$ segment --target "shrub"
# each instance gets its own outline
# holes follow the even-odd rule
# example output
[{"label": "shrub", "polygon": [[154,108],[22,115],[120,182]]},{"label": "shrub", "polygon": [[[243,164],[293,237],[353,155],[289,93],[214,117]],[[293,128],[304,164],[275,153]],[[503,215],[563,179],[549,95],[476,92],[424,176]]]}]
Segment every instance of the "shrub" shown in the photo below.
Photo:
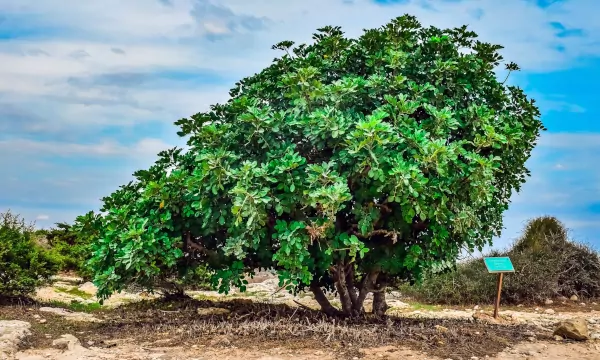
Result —
[{"label": "shrub", "polygon": [[[568,239],[566,227],[555,218],[545,216],[528,221],[522,236],[517,240],[511,249],[505,252],[493,252],[488,256],[510,256],[517,272],[505,275],[502,296],[504,303],[539,303],[547,299],[559,296],[569,297],[574,294],[582,297],[595,298],[600,297],[600,258],[594,250],[584,245],[572,242]],[[482,259],[474,259],[458,265],[456,271],[447,273],[430,275],[423,283],[410,286],[406,285],[401,288],[404,292],[423,301],[432,303],[463,304],[492,303],[496,296],[496,277],[488,274]]]},{"label": "shrub", "polygon": [[[216,270],[214,283],[222,293],[234,286],[245,289],[245,275],[256,268],[276,268],[281,284],[294,291],[310,289],[326,313],[339,313],[323,295],[323,288],[337,290],[344,315],[361,314],[367,293],[374,293],[374,312],[381,315],[386,309],[383,289],[397,278],[419,278],[425,270],[453,265],[462,248],[481,248],[500,232],[511,194],[519,189],[528,174],[525,164],[543,127],[537,106],[520,89],[498,81],[495,70],[503,58],[497,53],[501,46],[481,42],[465,27],[451,29],[425,28],[409,15],[398,18],[378,29],[367,30],[359,39],[346,38],[339,27],[326,26],[314,34],[315,44],[295,46],[287,40],[272,47],[286,52],[266,69],[235,84],[229,102],[212,106],[210,111],[177,121],[181,136],[189,136],[189,151],[174,149],[160,153],[157,163],[148,170],[135,172],[135,180],[103,199],[102,215],[98,218],[93,260],[100,296],[106,296],[131,282],[151,283],[154,278],[169,274],[192,257]],[[507,72],[518,70],[517,64],[507,63]]]},{"label": "shrub", "polygon": [[87,280],[92,277],[92,270],[86,265],[91,256],[91,239],[75,229],[71,225],[64,223],[57,223],[54,228],[45,231],[46,240],[51,252],[60,260],[60,271],[74,271],[80,276]]},{"label": "shrub", "polygon": [[9,211],[0,214],[0,295],[6,297],[21,296],[26,295],[34,291],[36,287],[41,285],[48,281],[50,277],[58,271],[59,261],[34,241],[34,230],[33,226],[25,224],[24,220],[17,215],[13,214]]}]

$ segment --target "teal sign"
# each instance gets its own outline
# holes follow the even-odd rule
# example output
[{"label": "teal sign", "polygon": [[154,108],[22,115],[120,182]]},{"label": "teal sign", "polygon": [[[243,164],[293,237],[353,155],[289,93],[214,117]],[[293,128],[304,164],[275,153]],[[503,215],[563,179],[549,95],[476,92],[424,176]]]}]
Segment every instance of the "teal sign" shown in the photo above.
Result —
[{"label": "teal sign", "polygon": [[515,272],[514,267],[509,257],[488,257],[483,259],[489,273],[502,273]]}]

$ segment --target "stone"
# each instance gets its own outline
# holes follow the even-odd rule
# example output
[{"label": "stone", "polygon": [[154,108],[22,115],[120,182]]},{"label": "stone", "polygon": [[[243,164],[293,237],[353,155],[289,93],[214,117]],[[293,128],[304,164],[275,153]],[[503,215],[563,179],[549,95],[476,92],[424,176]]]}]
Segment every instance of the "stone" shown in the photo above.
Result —
[{"label": "stone", "polygon": [[591,334],[590,337],[591,340],[600,340],[600,333],[593,333],[595,334]]},{"label": "stone", "polygon": [[60,338],[53,341],[52,346],[56,347],[60,349],[72,351],[73,350],[81,345],[80,341],[74,336],[70,334],[65,334],[60,337]]},{"label": "stone", "polygon": [[551,309],[547,309],[543,312],[546,314],[551,314],[549,315],[555,314],[555,310]]},{"label": "stone", "polygon": [[574,340],[583,341],[589,339],[589,332],[588,328],[587,323],[584,319],[572,319],[570,320],[562,321],[557,324],[554,330],[553,335],[559,335],[566,338]]},{"label": "stone", "polygon": [[444,333],[448,332],[448,328],[445,327],[440,325],[435,325],[434,328],[435,328],[437,332]]},{"label": "stone", "polygon": [[476,307],[475,305],[473,309],[475,310],[479,310],[480,306],[478,305],[476,305]]},{"label": "stone", "polygon": [[586,304],[585,303],[581,303],[578,305],[582,306],[586,306]]},{"label": "stone", "polygon": [[213,307],[208,307],[210,308],[201,308],[197,309],[197,313],[200,315],[205,316],[209,316],[213,315],[214,316],[227,315],[231,313],[229,309]]},{"label": "stone", "polygon": [[573,294],[570,298],[571,301],[577,301],[579,300],[578,296],[574,294],[574,296]]},{"label": "stone", "polygon": [[558,298],[557,296],[557,300],[561,302],[565,302],[569,300],[569,299],[563,296],[559,296]]},{"label": "stone", "polygon": [[101,320],[88,313],[79,312],[75,312],[61,308],[41,307],[38,311],[50,313],[61,316],[69,320],[75,321],[88,322],[101,322]]},{"label": "stone", "polygon": [[45,319],[41,319],[37,321],[41,324],[43,324],[47,322],[47,320]]},{"label": "stone", "polygon": [[86,282],[78,287],[79,290],[93,296],[95,296],[97,292],[97,288],[94,284],[90,282]]},{"label": "stone", "polygon": [[0,320],[0,359],[10,359],[14,358],[14,354],[18,351],[19,346],[24,339],[31,334],[30,330],[31,324],[27,322],[15,320],[10,321],[4,320]]},{"label": "stone", "polygon": [[552,305],[554,303],[553,300],[549,299],[546,299],[545,301],[545,305]]},{"label": "stone", "polygon": [[559,335],[554,335],[554,340],[558,341],[562,341],[565,339],[561,336]]}]

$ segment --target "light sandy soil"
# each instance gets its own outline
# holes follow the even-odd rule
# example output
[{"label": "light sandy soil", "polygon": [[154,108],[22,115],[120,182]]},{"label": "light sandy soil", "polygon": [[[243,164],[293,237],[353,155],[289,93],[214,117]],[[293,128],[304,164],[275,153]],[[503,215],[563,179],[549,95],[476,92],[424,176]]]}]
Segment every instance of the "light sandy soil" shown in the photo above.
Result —
[{"label": "light sandy soil", "polygon": [[[144,359],[169,360],[189,359],[204,360],[236,360],[240,359],[249,360],[289,360],[296,359],[315,360],[319,359],[326,360],[340,359],[333,353],[310,350],[287,350],[283,348],[277,348],[269,350],[238,349],[234,348],[198,348],[194,349],[146,347],[127,344],[123,344],[112,349],[86,348],[81,347],[65,352],[54,349],[30,350],[18,353],[16,359],[21,360],[40,360],[44,359],[57,360],[102,360],[107,359],[140,360]],[[519,345],[489,359],[496,360],[521,360],[525,359],[536,360],[560,360],[565,359],[596,360],[600,359],[600,345],[591,343],[548,343],[538,342]],[[386,359],[443,360],[442,358],[428,356],[411,350],[388,346],[379,348],[367,349],[362,350],[359,358],[365,360]]]},{"label": "light sandy soil", "polygon": [[[68,349],[49,348],[45,349],[31,349],[18,352],[6,359],[33,360],[47,359],[52,360],[148,359],[163,360],[190,359],[205,360],[284,360],[299,359],[314,360],[318,359],[327,360],[340,359],[340,355],[333,350],[327,351],[285,346],[267,349],[250,344],[242,346],[220,345],[210,346],[196,345],[189,347],[164,347],[164,343],[135,344],[130,340],[125,339],[115,342],[113,347],[94,347],[94,344],[71,343]],[[504,351],[488,359],[505,360],[522,359],[541,360],[576,359],[585,360],[600,359],[600,341],[574,342],[541,340],[531,337],[530,341],[509,347]],[[600,311],[585,309],[582,305],[581,311],[566,310],[545,312],[550,306],[543,309],[532,309],[522,308],[501,311],[501,315],[511,323],[532,325],[542,331],[551,331],[555,323],[562,320],[574,318],[585,318],[591,334],[600,334]],[[315,301],[308,295],[292,296],[283,291],[278,291],[275,279],[267,275],[249,285],[247,294],[234,294],[229,297],[246,298],[263,302],[284,303],[295,306],[294,300],[315,308]],[[95,303],[93,284],[78,284],[77,279],[61,278],[54,286],[39,289],[36,297],[40,300],[49,301]],[[389,312],[408,317],[455,319],[465,319],[472,320],[475,313],[480,313],[479,309],[454,309],[416,310],[409,304],[400,300],[398,294],[392,294],[389,301],[392,308]],[[406,348],[391,346],[362,350],[348,359],[400,359],[430,360],[458,359],[450,354],[445,358],[432,357]],[[107,304],[112,307],[122,304],[150,298],[142,293],[125,293],[112,298]],[[189,292],[191,296],[202,299],[223,298],[214,292]],[[89,294],[84,297],[78,290]]]}]

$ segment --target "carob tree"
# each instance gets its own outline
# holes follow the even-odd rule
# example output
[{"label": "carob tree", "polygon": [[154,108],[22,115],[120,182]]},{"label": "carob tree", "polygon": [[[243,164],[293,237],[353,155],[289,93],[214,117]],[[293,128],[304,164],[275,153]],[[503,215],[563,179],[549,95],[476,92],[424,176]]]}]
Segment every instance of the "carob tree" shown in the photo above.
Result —
[{"label": "carob tree", "polygon": [[[154,167],[135,173],[135,180],[104,199],[103,214],[82,217],[79,226],[95,234],[91,265],[96,271],[95,281],[103,298],[133,282],[151,286],[158,280],[201,262],[214,270],[213,282],[220,292],[228,292],[232,286],[245,289],[245,277],[257,268],[276,268],[281,284],[291,291],[311,290],[325,313],[349,316],[363,314],[365,298],[373,292],[373,312],[380,315],[386,313],[385,286],[396,280],[417,281],[428,270],[452,267],[462,249],[482,248],[501,232],[503,212],[528,175],[525,164],[543,127],[537,106],[518,87],[508,86],[496,78],[495,70],[502,61],[500,46],[474,40],[478,36],[464,27],[451,29],[423,28],[413,16],[404,15],[377,29],[367,30],[359,39],[347,39],[339,27],[323,27],[314,36],[314,44],[297,46],[287,40],[272,47],[284,54],[261,72],[237,82],[226,103],[211,106],[210,111],[176,121],[180,136],[187,136],[189,149],[163,151]],[[342,309],[332,306],[322,290],[337,291]],[[520,70],[515,63],[505,65],[508,72]]]}]

